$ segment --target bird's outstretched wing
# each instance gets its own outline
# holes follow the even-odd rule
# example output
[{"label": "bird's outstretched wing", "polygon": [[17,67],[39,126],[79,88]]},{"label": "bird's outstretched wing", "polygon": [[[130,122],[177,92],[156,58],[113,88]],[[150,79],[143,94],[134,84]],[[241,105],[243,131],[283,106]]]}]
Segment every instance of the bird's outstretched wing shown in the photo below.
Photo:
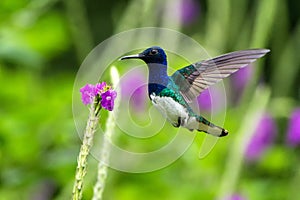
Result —
[{"label": "bird's outstretched wing", "polygon": [[171,77],[175,84],[178,86],[181,93],[184,97],[187,102],[190,102],[196,97],[204,90],[210,86],[218,82],[231,74],[253,62],[259,58],[263,56],[271,50],[265,49],[251,49],[249,50],[244,50],[233,52],[226,54],[210,59],[198,62],[185,67],[181,69],[176,71]]}]

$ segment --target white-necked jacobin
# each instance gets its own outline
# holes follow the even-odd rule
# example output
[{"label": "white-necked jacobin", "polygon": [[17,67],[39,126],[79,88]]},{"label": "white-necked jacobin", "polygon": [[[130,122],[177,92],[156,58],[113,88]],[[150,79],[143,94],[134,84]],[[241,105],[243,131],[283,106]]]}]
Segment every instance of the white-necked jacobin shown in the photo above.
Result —
[{"label": "white-necked jacobin", "polygon": [[271,50],[265,49],[255,49],[243,50],[229,53],[210,59],[197,62],[180,69],[170,76],[167,73],[167,57],[165,52],[161,47],[156,46],[145,49],[142,53],[135,55],[131,55],[122,57],[121,60],[128,59],[142,59],[147,65],[149,70],[148,91],[149,97],[153,104],[174,127],[182,126],[192,131],[195,130],[202,131],[215,136],[219,137],[228,135],[228,131],[210,122],[203,117],[195,113],[188,104],[204,90],[231,74],[253,62],[257,59],[263,56]]}]

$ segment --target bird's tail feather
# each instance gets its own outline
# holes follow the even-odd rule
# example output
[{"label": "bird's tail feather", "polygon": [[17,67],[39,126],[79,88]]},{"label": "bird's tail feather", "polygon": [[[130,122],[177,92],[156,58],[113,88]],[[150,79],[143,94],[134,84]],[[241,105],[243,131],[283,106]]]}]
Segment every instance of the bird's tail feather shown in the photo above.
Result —
[{"label": "bird's tail feather", "polygon": [[210,134],[214,136],[221,137],[228,135],[228,131],[220,127],[215,125],[204,118],[200,116],[196,116],[196,120],[199,122],[198,131],[202,131],[208,134]]}]

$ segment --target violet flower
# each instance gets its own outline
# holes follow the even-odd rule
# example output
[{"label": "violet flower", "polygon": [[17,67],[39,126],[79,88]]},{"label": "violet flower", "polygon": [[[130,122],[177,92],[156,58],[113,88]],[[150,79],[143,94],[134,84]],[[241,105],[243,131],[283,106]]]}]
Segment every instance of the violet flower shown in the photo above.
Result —
[{"label": "violet flower", "polygon": [[252,78],[253,70],[251,65],[249,65],[247,66],[242,68],[235,73],[231,75],[232,89],[233,87],[235,96],[234,100],[238,100],[239,98],[242,94],[244,90],[244,89],[247,85],[251,78]]},{"label": "violet flower", "polygon": [[298,108],[294,110],[290,117],[287,134],[287,144],[290,146],[296,146],[300,144],[300,108]]},{"label": "violet flower", "polygon": [[110,88],[111,87],[107,85],[106,82],[101,82],[103,83],[97,83],[95,86],[95,92],[94,90],[95,95],[104,93],[104,92]]},{"label": "violet flower", "polygon": [[203,91],[197,98],[198,104],[200,108],[200,110],[210,111],[211,109],[212,104],[211,100],[211,96],[209,90],[207,89]]},{"label": "violet flower", "polygon": [[183,0],[185,1],[181,1],[180,10],[180,19],[183,25],[188,25],[194,22],[198,18],[200,11],[200,6],[198,1],[194,0]]},{"label": "violet flower", "polygon": [[80,89],[81,95],[81,97],[83,104],[87,105],[92,103],[94,99],[95,95],[96,97],[95,90],[95,86],[91,84],[86,84],[85,86]]},{"label": "violet flower", "polygon": [[213,108],[215,111],[219,111],[224,105],[225,101],[222,102],[221,98],[223,98],[219,90],[219,89],[213,86],[209,88],[211,89],[207,89],[202,92],[197,98],[198,106],[199,104],[200,111],[202,110],[207,112],[211,112]]},{"label": "violet flower", "polygon": [[83,104],[87,105],[93,103],[96,97],[100,97],[99,98],[101,102],[101,107],[102,107],[107,110],[112,111],[114,107],[114,101],[117,95],[117,93],[113,90],[112,90],[110,86],[109,86],[104,82],[100,83],[95,84],[97,85],[88,84],[83,87],[80,89],[81,95],[82,100]]},{"label": "violet flower", "polygon": [[242,90],[247,84],[251,78],[252,74],[252,66],[248,65],[248,66],[242,68],[232,75],[232,80],[236,88],[238,88]]},{"label": "violet flower", "polygon": [[111,90],[107,90],[107,91],[101,94],[101,106],[107,110],[112,111],[114,107],[114,101],[117,95],[117,93],[115,91]]},{"label": "violet flower", "polygon": [[259,159],[261,156],[265,151],[273,142],[275,138],[277,130],[275,123],[273,119],[269,114],[266,114],[262,116],[253,136],[252,137],[246,149],[245,154],[247,160],[252,161]]},{"label": "violet flower", "polygon": [[233,194],[232,196],[228,197],[227,197],[223,200],[246,200],[246,198],[238,194]]}]

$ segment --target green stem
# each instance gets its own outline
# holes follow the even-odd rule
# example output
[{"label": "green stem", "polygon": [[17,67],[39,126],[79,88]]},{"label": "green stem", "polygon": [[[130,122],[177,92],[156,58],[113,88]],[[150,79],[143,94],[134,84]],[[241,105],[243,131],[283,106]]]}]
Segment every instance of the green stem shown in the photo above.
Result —
[{"label": "green stem", "polygon": [[300,198],[299,191],[298,186],[299,188],[300,178],[300,164],[299,161],[296,165],[295,169],[294,178],[292,178],[290,185],[290,191],[287,199],[291,200],[295,199],[299,199]]},{"label": "green stem", "polygon": [[96,115],[94,103],[93,105],[90,109],[89,117],[87,123],[83,138],[83,140],[78,157],[77,162],[77,166],[76,170],[74,186],[73,187],[72,200],[78,200],[82,199],[83,180],[86,174],[87,168],[87,156],[89,155],[91,147],[92,147],[94,134],[96,131],[97,126],[99,121],[99,117]]},{"label": "green stem", "polygon": [[[115,126],[114,118],[115,114],[114,113],[117,109],[119,104],[120,96],[120,91],[117,91],[118,95],[117,99],[115,103],[115,107],[113,111],[109,113],[108,119],[106,123],[106,130],[104,134],[104,138],[101,153],[101,157],[98,166],[97,179],[96,183],[94,187],[94,194],[92,199],[95,200],[101,200],[102,198],[108,171],[107,165],[108,165],[110,153],[110,145],[112,137],[114,132]],[[112,66],[111,69],[111,78],[113,83],[113,87],[117,89],[117,85],[119,82],[119,74],[116,68],[117,67]]]},{"label": "green stem", "polygon": [[89,24],[87,13],[84,2],[83,0],[66,0],[62,2],[64,2],[66,6],[66,12],[69,23],[70,29],[78,59],[81,62],[86,56],[93,47],[94,45],[92,33]]},{"label": "green stem", "polygon": [[92,199],[95,200],[101,200],[102,198],[106,180],[108,172],[107,165],[109,160],[110,152],[110,143],[113,131],[115,126],[113,114],[114,113],[110,112],[109,115],[106,125],[106,132],[104,133],[104,137],[101,154],[101,160],[99,161],[97,173],[97,181],[94,187],[94,194]]},{"label": "green stem", "polygon": [[221,182],[217,200],[218,199],[222,199],[226,197],[230,197],[235,190],[236,185],[239,177],[243,162],[244,153],[253,134],[254,134],[255,128],[259,122],[259,121],[265,110],[270,96],[270,91],[268,88],[261,87],[257,88],[257,89],[249,107],[248,111],[247,111],[239,130],[236,135],[237,135],[233,144],[229,150],[229,155],[224,170],[225,170],[222,179],[221,177]]}]

